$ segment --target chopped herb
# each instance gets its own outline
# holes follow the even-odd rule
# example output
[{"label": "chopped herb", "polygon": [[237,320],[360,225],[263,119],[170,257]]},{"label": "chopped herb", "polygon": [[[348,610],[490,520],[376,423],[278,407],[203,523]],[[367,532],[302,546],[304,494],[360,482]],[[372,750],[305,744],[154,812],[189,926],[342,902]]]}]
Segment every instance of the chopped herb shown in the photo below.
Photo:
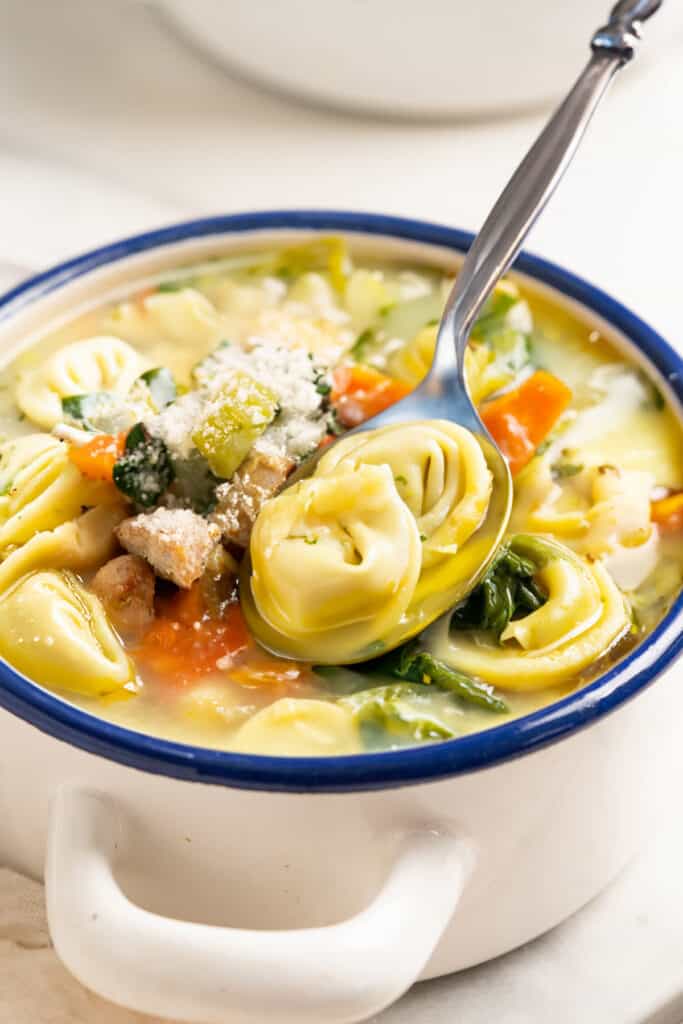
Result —
[{"label": "chopped herb", "polygon": [[[332,386],[324,370],[318,368],[314,368],[313,382],[319,395],[326,397],[332,392]],[[311,354],[309,352],[309,358],[312,358]]]},{"label": "chopped herb", "polygon": [[536,449],[535,454],[536,456],[540,456],[546,452],[550,448],[552,441],[548,438],[547,438],[541,442]]},{"label": "chopped herb", "polygon": [[145,508],[153,506],[167,490],[174,479],[175,471],[167,447],[161,439],[153,436],[142,423],[138,423],[128,432],[124,453],[117,461],[113,470],[113,480],[118,489],[137,504]]},{"label": "chopped herb", "polygon": [[306,537],[305,536],[304,541],[307,545],[314,545],[318,543],[318,537],[310,538]]},{"label": "chopped herb", "polygon": [[406,477],[403,475],[395,475],[394,478],[396,483],[399,483],[405,486],[407,486],[408,482]]},{"label": "chopped herb", "polygon": [[451,622],[451,627],[457,629],[476,629],[490,631],[498,638],[512,619],[519,613],[530,613],[545,603],[547,597],[533,580],[544,559],[540,549],[536,560],[516,552],[511,544],[501,548],[483,580],[461,604],[456,607]]},{"label": "chopped herb", "polygon": [[427,540],[427,536],[423,534],[420,534],[420,540],[421,542],[425,542]]},{"label": "chopped herb", "polygon": [[328,415],[326,424],[328,433],[336,437],[340,436],[345,432],[345,428],[339,419],[337,410],[333,408],[330,411]]},{"label": "chopped herb", "polygon": [[170,371],[165,367],[158,367],[149,370],[142,374],[139,379],[147,386],[157,411],[161,411],[177,399],[177,389],[175,381]]},{"label": "chopped herb", "polygon": [[551,468],[552,476],[554,480],[558,480],[575,476],[583,471],[584,467],[582,464],[576,464],[566,462],[568,463],[555,463]]}]

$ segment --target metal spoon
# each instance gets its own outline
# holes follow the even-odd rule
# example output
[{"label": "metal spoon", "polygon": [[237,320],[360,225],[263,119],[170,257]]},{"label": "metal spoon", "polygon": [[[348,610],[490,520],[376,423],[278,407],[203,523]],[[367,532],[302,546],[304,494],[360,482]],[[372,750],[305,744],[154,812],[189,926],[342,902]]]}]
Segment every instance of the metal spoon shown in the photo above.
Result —
[{"label": "metal spoon", "polygon": [[[663,0],[621,0],[612,10],[608,23],[591,37],[592,58],[521,163],[494,206],[466,256],[444,310],[439,327],[434,360],[426,379],[408,396],[355,429],[365,431],[397,423],[446,418],[467,428],[478,438],[493,477],[492,498],[484,521],[476,532],[476,546],[465,545],[454,557],[463,559],[462,572],[457,587],[432,595],[386,639],[383,650],[390,650],[415,635],[465,597],[482,578],[502,540],[511,512],[512,483],[508,465],[483,425],[469,395],[464,376],[464,354],[472,327],[489,295],[518,254],[528,234],[554,192],[574,156],[595,111],[615,73],[635,56],[641,24],[659,9]],[[241,574],[241,596],[246,618],[258,641],[273,652],[287,655],[271,627],[262,619],[253,601],[250,584],[251,562],[247,552]],[[311,458],[287,481],[287,488],[313,473],[320,455]],[[367,652],[359,651],[357,661],[368,657]]]}]

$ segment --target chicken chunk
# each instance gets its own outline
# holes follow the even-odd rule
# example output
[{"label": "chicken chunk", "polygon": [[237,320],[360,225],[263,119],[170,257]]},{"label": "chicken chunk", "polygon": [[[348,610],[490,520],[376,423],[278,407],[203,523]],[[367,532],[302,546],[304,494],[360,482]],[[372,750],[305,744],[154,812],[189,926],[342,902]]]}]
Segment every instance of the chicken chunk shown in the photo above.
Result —
[{"label": "chicken chunk", "polygon": [[263,504],[279,490],[294,466],[292,459],[255,450],[245,461],[229,482],[220,486],[217,491],[218,503],[212,519],[221,529],[224,541],[246,549],[253,525]]},{"label": "chicken chunk", "polygon": [[91,588],[101,601],[113,625],[124,638],[133,641],[141,638],[153,621],[154,611],[155,576],[150,566],[141,558],[135,555],[125,554],[112,559],[99,569],[91,581]]},{"label": "chicken chunk", "polygon": [[119,542],[128,552],[140,556],[151,565],[157,575],[171,581],[181,588],[189,589],[204,572],[211,554],[220,537],[220,529],[193,512],[185,509],[158,508],[153,513],[145,513],[125,520],[116,531]]}]

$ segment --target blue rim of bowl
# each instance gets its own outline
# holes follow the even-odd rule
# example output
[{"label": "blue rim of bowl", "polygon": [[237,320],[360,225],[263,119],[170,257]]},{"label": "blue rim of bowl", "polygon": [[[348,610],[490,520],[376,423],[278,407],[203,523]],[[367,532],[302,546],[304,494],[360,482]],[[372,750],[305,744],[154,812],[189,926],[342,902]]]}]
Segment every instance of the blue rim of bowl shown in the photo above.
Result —
[{"label": "blue rim of bowl", "polygon": [[[233,753],[168,741],[120,727],[67,703],[0,662],[0,706],[56,738],[84,750],[137,769],[186,780],[256,790],[298,792],[345,792],[387,788],[427,782],[486,768],[539,749],[601,719],[647,686],[678,656],[683,646],[683,598],[681,594],[666,616],[644,642],[589,685],[529,715],[473,734],[429,745],[379,753],[326,757],[278,757]],[[93,270],[144,251],[193,239],[265,230],[296,229],[364,234],[420,242],[464,252],[474,237],[467,232],[427,222],[359,212],[283,210],[208,217],[129,237],[65,262],[35,276],[0,297],[0,322],[60,287]],[[524,253],[516,260],[515,269],[563,293],[599,315],[633,341],[666,380],[679,403],[683,406],[683,360],[655,331],[613,298],[576,276],[543,259]]]}]

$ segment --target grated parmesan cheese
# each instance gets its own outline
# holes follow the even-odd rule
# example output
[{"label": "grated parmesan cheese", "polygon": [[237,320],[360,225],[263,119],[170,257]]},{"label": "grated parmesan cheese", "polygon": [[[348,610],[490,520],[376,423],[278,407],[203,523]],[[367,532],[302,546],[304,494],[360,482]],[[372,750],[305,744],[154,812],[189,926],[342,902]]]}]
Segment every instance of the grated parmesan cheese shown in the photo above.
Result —
[{"label": "grated parmesan cheese", "polygon": [[[146,425],[152,434],[159,436],[176,457],[188,458],[194,449],[192,434],[218,400],[221,390],[240,374],[245,374],[268,389],[276,396],[280,410],[275,420],[255,442],[254,449],[270,455],[298,459],[315,448],[328,431],[323,396],[320,389],[321,375],[305,350],[273,345],[263,338],[251,337],[248,348],[230,344],[219,348],[195,369],[198,389],[182,396],[160,414],[146,421]],[[248,402],[248,389],[244,389],[244,400]]]}]

